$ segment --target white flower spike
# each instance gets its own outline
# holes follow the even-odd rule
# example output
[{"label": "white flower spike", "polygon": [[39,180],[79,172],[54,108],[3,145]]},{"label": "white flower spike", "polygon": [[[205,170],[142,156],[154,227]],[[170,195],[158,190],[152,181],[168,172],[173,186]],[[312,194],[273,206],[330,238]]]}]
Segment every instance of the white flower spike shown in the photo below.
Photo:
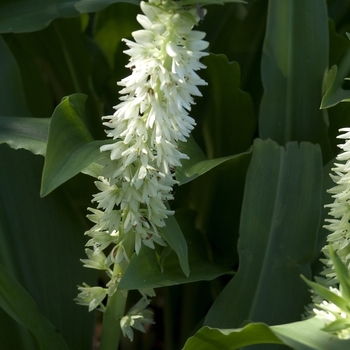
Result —
[{"label": "white flower spike", "polygon": [[160,229],[165,225],[165,219],[174,213],[166,207],[166,201],[173,199],[172,188],[177,183],[174,177],[174,169],[182,164],[179,160],[189,158],[178,150],[178,140],[185,141],[196,123],[188,114],[194,101],[192,95],[201,96],[197,86],[206,84],[195,72],[205,66],[198,60],[207,54],[200,51],[209,45],[203,40],[205,33],[191,30],[200,20],[196,6],[181,7],[177,1],[151,0],[147,3],[141,1],[141,8],[145,15],[139,15],[137,19],[144,29],[132,33],[135,42],[124,40],[130,48],[124,52],[130,56],[128,67],[132,70],[132,74],[117,84],[124,86],[120,92],[123,96],[113,115],[104,117],[104,125],[108,127],[107,135],[116,142],[101,147],[101,151],[110,151],[110,158],[97,185],[101,192],[95,196],[94,201],[98,202],[98,209],[103,211],[97,222],[96,230],[103,230],[109,233],[115,232],[122,241],[126,235],[133,235],[135,242],[135,249],[138,254],[142,243],[153,249],[155,243],[165,245]]},{"label": "white flower spike", "polygon": [[[91,238],[86,245],[93,248],[86,251],[89,259],[82,260],[86,267],[104,270],[110,279],[106,286],[108,289],[94,289],[88,286],[80,287],[81,292],[77,299],[80,303],[88,305],[90,310],[102,303],[103,296],[111,297],[118,288],[118,284],[134,251],[139,254],[142,244],[154,249],[155,244],[166,246],[162,231],[167,217],[174,212],[168,209],[166,202],[173,199],[173,186],[178,183],[175,178],[175,170],[187,156],[178,150],[178,141],[186,141],[195,125],[195,120],[188,115],[194,102],[193,96],[201,96],[198,86],[207,84],[195,73],[205,67],[199,60],[208,53],[201,52],[209,45],[203,39],[206,34],[192,29],[205,15],[205,9],[198,9],[198,5],[175,0],[149,0],[140,4],[144,15],[138,15],[137,19],[143,28],[132,33],[134,41],[124,39],[128,48],[125,52],[130,58],[127,66],[131,71],[131,75],[117,83],[122,87],[120,101],[113,115],[102,117],[107,128],[107,136],[114,140],[101,147],[101,151],[106,153],[106,157],[101,175],[96,185],[100,192],[94,196],[93,202],[97,202],[97,209],[89,209],[92,213],[87,217],[96,224],[86,233]],[[138,310],[138,314],[129,314],[122,319],[122,329],[125,334],[132,338],[132,327],[141,329],[145,323],[151,323],[148,313],[144,310]],[[153,290],[139,290],[143,296],[154,295]],[[107,257],[103,251],[111,245],[113,246]]]},{"label": "white flower spike", "polygon": [[328,225],[323,226],[331,232],[327,238],[327,245],[322,249],[327,258],[323,261],[328,267],[324,272],[327,277],[327,285],[333,285],[338,282],[334,270],[334,265],[332,261],[329,257],[329,250],[330,245],[349,269],[350,263],[350,209],[350,128],[343,128],[339,130],[342,134],[337,137],[346,141],[342,144],[337,146],[344,151],[337,156],[335,166],[332,170],[335,174],[330,176],[337,185],[329,190],[329,191],[334,199],[334,203],[327,205],[330,209],[329,215],[333,217],[332,219],[326,219]]},{"label": "white flower spike", "polygon": [[350,284],[349,280],[350,254],[350,180],[350,128],[344,128],[339,130],[342,134],[337,137],[346,140],[344,144],[338,146],[344,151],[337,156],[335,166],[332,170],[334,172],[331,176],[336,186],[329,190],[334,199],[334,203],[327,205],[330,209],[329,215],[334,218],[325,220],[329,223],[323,226],[331,232],[327,238],[327,243],[322,250],[326,258],[321,260],[325,264],[325,268],[322,273],[326,278],[318,278],[316,283],[307,283],[314,289],[312,310],[310,313],[323,321],[325,325],[324,330],[333,333],[340,339],[350,339]]}]

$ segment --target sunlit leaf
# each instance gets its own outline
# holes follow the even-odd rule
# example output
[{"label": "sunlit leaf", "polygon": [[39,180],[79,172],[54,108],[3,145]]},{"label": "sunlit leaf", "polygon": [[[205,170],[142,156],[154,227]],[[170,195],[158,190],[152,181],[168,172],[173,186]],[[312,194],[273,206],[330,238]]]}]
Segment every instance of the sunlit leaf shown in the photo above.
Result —
[{"label": "sunlit leaf", "polygon": [[232,329],[219,329],[207,327],[204,327],[197,331],[194,336],[190,337],[182,350],[202,350],[223,349],[228,350],[239,349],[247,345],[260,344],[283,344],[283,342],[271,331],[267,325],[260,323],[256,323],[252,324],[249,324],[243,328],[231,330]]},{"label": "sunlit leaf", "polygon": [[249,345],[262,344],[284,344],[295,350],[345,350],[349,348],[350,344],[350,340],[342,340],[321,330],[323,326],[323,322],[315,317],[309,320],[269,327],[265,324],[259,323],[253,323],[249,324],[243,328],[235,329],[217,329],[204,327],[188,340],[183,349],[184,350],[209,350],[216,349],[235,350]]}]

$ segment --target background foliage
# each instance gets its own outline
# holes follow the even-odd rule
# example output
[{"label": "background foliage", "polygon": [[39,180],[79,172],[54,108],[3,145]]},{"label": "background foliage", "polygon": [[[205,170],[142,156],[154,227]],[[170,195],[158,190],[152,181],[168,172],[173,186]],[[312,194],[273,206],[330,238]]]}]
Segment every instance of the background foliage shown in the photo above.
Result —
[{"label": "background foliage", "polygon": [[[167,225],[167,235],[174,238],[181,229],[188,244],[189,266],[180,266],[175,252],[169,255],[162,274],[153,255],[146,246],[133,258],[120,284],[122,289],[157,288],[157,295],[152,304],[156,323],[146,335],[139,335],[132,344],[126,342],[121,346],[128,349],[234,349],[261,343],[258,348],[345,349],[350,345],[322,331],[318,320],[300,321],[305,305],[311,300],[308,288],[299,277],[301,273],[310,279],[320,272],[319,256],[327,234],[322,227],[326,213],[322,205],[332,202],[325,190],[332,186],[328,174],[337,151],[337,129],[350,125],[350,105],[339,102],[350,98],[345,79],[350,72],[350,42],[346,36],[350,23],[350,3],[345,0],[250,0],[245,4],[228,4],[208,7],[208,14],[199,28],[207,33],[210,55],[203,60],[208,69],[199,73],[208,82],[191,113],[198,123],[191,139],[180,146],[190,157],[177,172],[179,183],[172,206],[176,211],[176,218]],[[80,283],[97,284],[100,276],[82,267],[79,259],[84,258],[85,232],[90,225],[85,218],[92,196],[96,191],[93,178],[99,171],[100,147],[105,137],[100,116],[110,113],[119,100],[116,82],[128,74],[122,38],[130,38],[132,31],[139,28],[135,18],[139,11],[138,0],[97,0],[87,1],[5,0],[0,3],[0,184],[0,342],[7,349],[49,349],[89,349],[101,317],[72,302]],[[182,271],[191,271],[188,278]]]}]

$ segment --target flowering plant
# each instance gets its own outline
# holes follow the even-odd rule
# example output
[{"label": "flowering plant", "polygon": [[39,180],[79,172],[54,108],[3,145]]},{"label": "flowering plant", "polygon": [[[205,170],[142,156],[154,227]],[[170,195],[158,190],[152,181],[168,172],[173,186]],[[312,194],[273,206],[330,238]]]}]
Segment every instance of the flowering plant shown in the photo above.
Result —
[{"label": "flowering plant", "polygon": [[[271,344],[298,349],[348,349],[350,344],[349,203],[349,174],[350,104],[346,80],[350,70],[350,42],[345,35],[350,11],[345,0],[321,1],[268,0],[229,1],[203,0],[60,0],[50,3],[44,0],[19,0],[0,3],[0,92],[1,187],[0,192],[0,342],[5,349],[186,349],[237,349],[256,344],[269,349]],[[344,140],[339,154],[338,139]]]}]

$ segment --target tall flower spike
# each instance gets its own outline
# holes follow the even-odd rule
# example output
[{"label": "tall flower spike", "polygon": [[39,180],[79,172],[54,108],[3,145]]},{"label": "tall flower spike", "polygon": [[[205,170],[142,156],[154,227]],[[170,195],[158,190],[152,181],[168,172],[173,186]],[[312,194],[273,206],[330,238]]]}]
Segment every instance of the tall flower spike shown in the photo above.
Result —
[{"label": "tall flower spike", "polygon": [[113,115],[104,117],[104,125],[108,127],[107,135],[117,142],[102,146],[101,151],[110,151],[110,159],[102,173],[103,178],[97,185],[101,192],[93,199],[98,202],[98,208],[104,210],[97,224],[105,223],[104,230],[111,233],[116,231],[121,240],[126,234],[134,236],[136,253],[141,249],[141,242],[154,249],[154,243],[165,245],[160,229],[165,225],[164,219],[173,214],[166,206],[165,202],[173,199],[172,188],[177,183],[174,177],[174,169],[181,164],[180,160],[188,158],[178,150],[178,140],[185,141],[196,123],[188,114],[194,101],[192,95],[201,96],[197,86],[206,84],[195,72],[205,66],[198,60],[207,54],[200,51],[209,45],[203,40],[205,33],[191,30],[200,19],[195,6],[183,8],[177,1],[150,0],[149,3],[141,2],[141,9],[145,15],[138,15],[137,19],[144,29],[132,33],[135,42],[124,39],[129,48],[124,52],[130,56],[128,67],[132,70],[132,74],[117,84],[124,86],[120,92],[123,96]]},{"label": "tall flower spike", "polygon": [[314,289],[313,302],[311,314],[322,320],[325,324],[324,330],[335,334],[342,339],[350,339],[350,299],[349,290],[350,284],[348,280],[350,267],[350,183],[350,128],[344,128],[339,130],[342,134],[337,137],[346,140],[344,144],[338,146],[344,151],[337,156],[335,166],[332,170],[335,174],[331,176],[336,185],[329,191],[334,199],[334,203],[327,205],[330,209],[329,215],[333,217],[332,219],[326,219],[327,225],[323,226],[331,232],[327,238],[327,243],[322,250],[326,258],[322,260],[326,267],[323,272],[324,278],[318,278],[316,283],[306,282]]},{"label": "tall flower spike", "polygon": [[338,281],[335,274],[333,262],[329,257],[329,249],[330,245],[349,269],[350,265],[350,180],[350,128],[344,128],[339,130],[342,134],[337,137],[345,140],[345,144],[337,145],[344,151],[337,156],[335,166],[332,170],[335,174],[331,176],[336,185],[331,189],[329,191],[334,199],[334,203],[327,205],[330,209],[329,215],[333,217],[332,219],[326,219],[328,225],[323,226],[331,232],[327,238],[327,245],[322,249],[327,259],[323,260],[327,267],[324,272],[327,278],[327,285],[335,285]]},{"label": "tall flower spike", "polygon": [[[137,19],[143,28],[131,34],[136,42],[124,39],[128,47],[125,53],[131,57],[127,66],[131,71],[131,75],[119,82],[122,95],[113,115],[102,117],[107,128],[107,136],[115,141],[100,147],[107,154],[101,175],[96,185],[100,192],[94,196],[93,202],[97,202],[97,209],[89,209],[92,213],[87,217],[96,224],[86,234],[91,237],[87,245],[93,248],[86,250],[89,258],[84,260],[84,266],[104,270],[111,280],[93,301],[89,299],[96,291],[87,286],[80,288],[81,292],[77,300],[93,307],[104,293],[110,296],[118,289],[118,284],[134,251],[139,252],[142,244],[154,249],[155,244],[166,245],[162,232],[167,217],[174,214],[166,205],[167,201],[173,199],[172,189],[177,182],[174,176],[175,170],[187,156],[178,150],[178,141],[186,141],[196,122],[188,114],[194,101],[192,96],[202,96],[197,86],[206,84],[195,72],[206,67],[199,61],[206,53],[200,52],[209,45],[202,40],[206,34],[192,29],[205,13],[205,10],[198,11],[196,4],[183,6],[179,0],[151,0],[140,3],[144,15],[138,15]],[[149,323],[148,319],[134,316],[124,319],[124,330],[131,334],[130,327],[144,321]],[[140,290],[145,300],[146,295],[152,296],[154,290]],[[103,251],[112,244],[113,248],[105,259]]]}]

